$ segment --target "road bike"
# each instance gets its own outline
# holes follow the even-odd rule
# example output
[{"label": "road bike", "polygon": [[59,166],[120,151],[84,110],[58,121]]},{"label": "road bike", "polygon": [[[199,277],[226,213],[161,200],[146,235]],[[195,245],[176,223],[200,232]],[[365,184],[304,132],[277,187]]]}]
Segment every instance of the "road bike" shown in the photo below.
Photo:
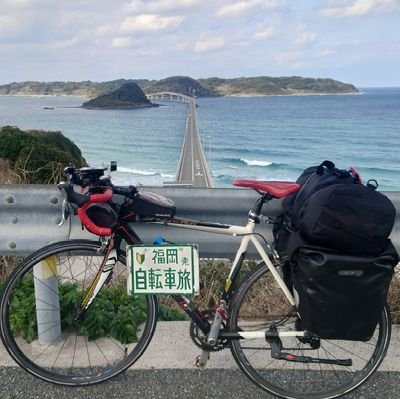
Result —
[{"label": "road bike", "polygon": [[[6,283],[0,307],[1,316],[0,331],[4,345],[11,356],[25,370],[47,382],[73,386],[85,386],[108,380],[132,366],[146,350],[155,331],[158,314],[158,303],[156,295],[139,295],[130,291],[132,272],[126,265],[130,246],[143,244],[134,229],[135,223],[152,223],[215,234],[238,236],[241,240],[219,301],[213,309],[199,309],[192,296],[177,294],[171,296],[191,320],[190,333],[195,344],[201,348],[198,365],[205,368],[210,353],[229,347],[237,364],[247,377],[260,388],[278,397],[307,399],[334,398],[347,393],[361,385],[377,370],[387,351],[391,330],[388,309],[384,307],[372,338],[367,341],[353,341],[324,339],[302,328],[293,291],[285,282],[279,253],[255,229],[260,222],[274,223],[274,219],[261,214],[263,206],[271,200],[282,198],[298,191],[299,184],[287,182],[263,182],[252,180],[235,180],[234,185],[256,190],[260,195],[249,212],[246,226],[240,226],[206,222],[176,217],[174,204],[170,199],[135,188],[114,186],[103,168],[75,168],[71,166],[65,169],[69,179],[58,186],[65,198],[62,213],[63,220],[67,219],[72,211],[78,214],[83,226],[98,236],[97,240],[71,240],[50,244],[27,257],[13,272]],[[242,267],[249,244],[254,246],[262,260],[243,277]]]}]

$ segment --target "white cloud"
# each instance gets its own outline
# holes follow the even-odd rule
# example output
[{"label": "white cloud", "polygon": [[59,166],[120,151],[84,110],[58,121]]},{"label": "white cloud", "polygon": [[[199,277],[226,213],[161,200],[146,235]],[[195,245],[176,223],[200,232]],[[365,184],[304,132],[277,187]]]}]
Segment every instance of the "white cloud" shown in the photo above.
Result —
[{"label": "white cloud", "polygon": [[158,13],[185,8],[189,8],[197,4],[201,3],[201,0],[157,0],[149,1],[137,0],[133,0],[128,3],[125,3],[123,6],[124,11],[128,12],[137,13]]},{"label": "white cloud", "polygon": [[176,49],[181,51],[190,48],[190,43],[186,42],[184,42],[178,41],[175,45],[175,47]]},{"label": "white cloud", "polygon": [[20,7],[24,7],[33,5],[34,1],[32,0],[3,0],[0,2],[0,6],[5,6]]},{"label": "white cloud", "polygon": [[184,18],[183,16],[162,16],[154,14],[141,14],[143,15],[134,16],[125,18],[121,25],[121,31],[129,33],[134,32],[145,32],[158,31],[179,26],[183,22]]},{"label": "white cloud", "polygon": [[219,8],[216,13],[216,16],[221,17],[236,17],[240,16],[248,11],[257,7],[271,10],[276,9],[283,5],[286,2],[282,0],[240,0],[242,1],[237,1],[233,3],[231,2]]},{"label": "white cloud", "polygon": [[321,50],[318,54],[318,56],[322,57],[326,57],[331,55],[334,54],[334,51],[328,48]]},{"label": "white cloud", "polygon": [[11,34],[16,32],[20,30],[21,24],[17,17],[16,16],[6,15],[0,15],[0,32],[7,34],[7,33]]},{"label": "white cloud", "polygon": [[253,38],[256,40],[264,40],[268,39],[272,37],[276,34],[275,31],[274,27],[270,27],[272,26],[265,28],[257,31],[257,32],[254,33]]},{"label": "white cloud", "polygon": [[105,35],[112,32],[113,28],[112,26],[108,25],[103,25],[96,28],[96,34],[99,36]]},{"label": "white cloud", "polygon": [[194,48],[196,53],[200,53],[205,52],[212,51],[220,49],[225,46],[226,42],[224,38],[220,37],[207,37],[209,38],[205,38],[198,40],[195,44],[195,48]]},{"label": "white cloud", "polygon": [[217,11],[216,15],[222,17],[235,17],[241,15],[245,12],[252,8],[260,4],[259,0],[251,0],[249,1],[242,1],[231,4],[226,5],[222,7]]},{"label": "white cloud", "polygon": [[129,37],[118,37],[113,40],[111,46],[115,48],[126,48],[131,46],[133,42],[131,38]]},{"label": "white cloud", "polygon": [[300,34],[300,36],[296,39],[296,43],[299,44],[304,44],[312,42],[316,40],[317,36],[315,33],[311,32],[304,32]]},{"label": "white cloud", "polygon": [[299,54],[296,52],[280,52],[282,53],[277,53],[273,55],[274,60],[278,63],[277,64],[286,66],[292,64],[296,61],[298,60]]},{"label": "white cloud", "polygon": [[73,47],[80,43],[82,39],[82,35],[78,35],[74,37],[69,39],[63,40],[57,40],[49,42],[49,48],[54,49],[64,49]]},{"label": "white cloud", "polygon": [[331,2],[331,6],[329,6],[321,11],[321,15],[329,17],[350,17],[361,16],[377,12],[385,12],[392,11],[397,9],[400,10],[400,4],[399,0],[336,0]]}]

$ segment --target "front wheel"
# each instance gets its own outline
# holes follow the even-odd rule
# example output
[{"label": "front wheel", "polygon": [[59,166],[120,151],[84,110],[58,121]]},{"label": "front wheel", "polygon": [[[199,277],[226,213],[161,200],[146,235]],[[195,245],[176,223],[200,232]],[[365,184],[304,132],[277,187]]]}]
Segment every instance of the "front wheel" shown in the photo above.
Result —
[{"label": "front wheel", "polygon": [[70,240],[49,245],[30,256],[12,273],[5,287],[1,303],[1,334],[6,348],[15,361],[28,372],[46,381],[58,384],[78,386],[98,383],[113,377],[132,365],[143,353],[152,338],[156,324],[157,305],[154,296],[132,296],[127,293],[128,275],[124,257],[117,262],[110,278],[97,295],[82,318],[77,318],[79,306],[100,267],[104,256],[99,254],[100,243],[86,240]]},{"label": "front wheel", "polygon": [[[282,398],[310,399],[335,398],[351,391],[363,383],[374,373],[385,356],[389,342],[391,329],[388,309],[384,308],[374,334],[368,342],[319,339],[315,341],[294,337],[281,337],[282,352],[301,357],[309,357],[322,360],[321,362],[296,362],[273,358],[271,354],[271,345],[265,337],[261,338],[237,339],[231,341],[231,351],[236,361],[246,376],[258,386],[266,391]],[[296,317],[291,310],[290,305],[265,264],[261,264],[247,275],[231,302],[229,325],[229,332],[240,333],[254,331],[265,331],[276,327],[278,331],[296,331]],[[339,359],[351,359],[351,365],[340,364]]]}]

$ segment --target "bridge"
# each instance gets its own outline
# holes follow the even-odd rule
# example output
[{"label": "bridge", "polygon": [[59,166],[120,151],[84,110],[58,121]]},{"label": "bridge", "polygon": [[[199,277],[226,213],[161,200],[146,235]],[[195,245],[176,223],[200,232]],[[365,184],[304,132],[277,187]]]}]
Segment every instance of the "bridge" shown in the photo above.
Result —
[{"label": "bridge", "polygon": [[168,182],[164,182],[164,186],[169,187],[190,187],[213,188],[214,186],[209,167],[207,163],[200,137],[198,122],[197,107],[195,98],[177,93],[169,92],[156,93],[148,94],[147,97],[152,100],[173,101],[183,102],[188,104],[188,109],[185,134],[177,170],[175,180]]},{"label": "bridge", "polygon": [[178,93],[172,92],[159,92],[155,93],[151,93],[147,94],[146,95],[149,100],[159,100],[166,101],[164,100],[173,101],[187,103],[189,103],[192,97]]}]

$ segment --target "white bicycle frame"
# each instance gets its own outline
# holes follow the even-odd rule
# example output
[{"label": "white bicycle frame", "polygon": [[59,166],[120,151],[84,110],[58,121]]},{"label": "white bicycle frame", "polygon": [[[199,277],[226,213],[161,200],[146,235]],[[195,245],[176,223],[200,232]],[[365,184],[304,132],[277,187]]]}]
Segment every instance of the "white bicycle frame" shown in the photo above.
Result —
[{"label": "white bicycle frame", "polygon": [[[283,292],[290,304],[294,307],[296,304],[293,296],[279,273],[276,269],[257,237],[257,233],[255,233],[256,223],[249,218],[246,226],[230,225],[226,225],[214,223],[200,222],[193,221],[186,219],[172,219],[171,221],[159,222],[152,222],[156,224],[162,224],[165,226],[174,227],[192,230],[214,234],[218,234],[242,237],[240,245],[237,252],[229,274],[228,279],[231,279],[237,264],[239,263],[243,253],[247,251],[249,244],[252,243],[263,261],[264,261],[275,280]],[[267,332],[263,329],[262,331],[238,332],[241,337],[246,339],[259,338],[265,338]],[[279,337],[300,336],[306,336],[304,331],[278,331]]]}]

